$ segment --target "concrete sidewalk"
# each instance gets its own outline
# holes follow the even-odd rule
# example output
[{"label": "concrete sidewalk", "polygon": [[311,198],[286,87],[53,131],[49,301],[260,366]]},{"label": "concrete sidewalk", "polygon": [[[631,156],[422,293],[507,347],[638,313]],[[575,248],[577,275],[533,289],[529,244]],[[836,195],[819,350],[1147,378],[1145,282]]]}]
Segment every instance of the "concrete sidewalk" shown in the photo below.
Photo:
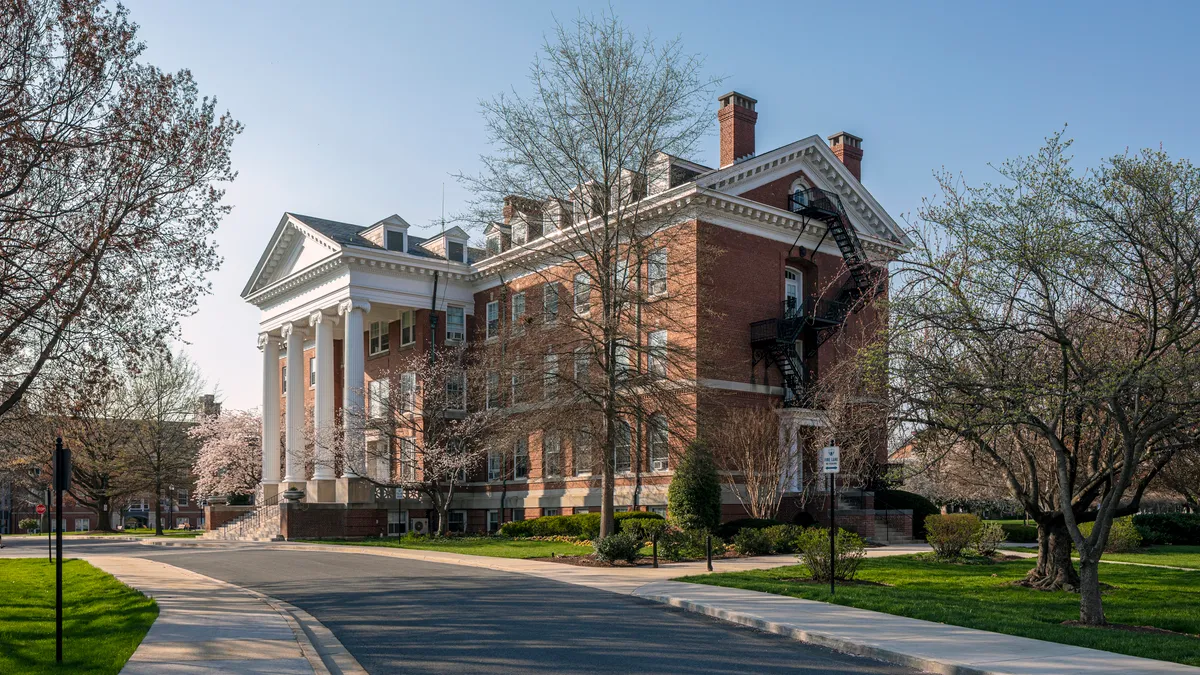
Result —
[{"label": "concrete sidewalk", "polygon": [[99,555],[84,558],[92,565],[113,575],[117,579],[155,599],[161,613],[121,673],[125,675],[211,675],[225,673],[263,675],[353,673],[365,673],[325,628],[306,613],[255,592],[164,563],[131,557]]},{"label": "concrete sidewalk", "polygon": [[[1043,641],[988,632],[825,603],[751,591],[669,581],[680,576],[705,573],[705,563],[671,563],[659,568],[595,568],[533,560],[494,558],[442,552],[362,546],[282,543],[262,545],[274,550],[316,550],[411,559],[502,570],[639,597],[841,651],[945,675],[1200,675],[1200,668]],[[716,572],[763,569],[796,564],[796,556],[786,555],[713,561]],[[869,549],[868,557],[910,554],[930,550],[924,544]]]}]

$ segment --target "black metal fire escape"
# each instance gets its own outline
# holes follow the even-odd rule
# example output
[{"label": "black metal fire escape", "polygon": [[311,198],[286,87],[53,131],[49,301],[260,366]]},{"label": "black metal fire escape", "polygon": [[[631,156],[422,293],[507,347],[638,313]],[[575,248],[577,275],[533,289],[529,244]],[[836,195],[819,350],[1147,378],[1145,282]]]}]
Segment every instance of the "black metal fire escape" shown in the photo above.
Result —
[{"label": "black metal fire escape", "polygon": [[[816,354],[818,348],[839,331],[849,317],[881,292],[886,278],[886,270],[871,265],[861,242],[844,211],[839,196],[828,191],[812,188],[789,195],[789,211],[824,223],[827,228],[826,236],[832,237],[844,259],[849,275],[840,289],[829,298],[805,297],[802,303],[790,298],[784,303],[780,317],[751,323],[751,343],[754,365],[768,359],[776,365],[790,394],[783,403],[787,407],[812,407],[812,370],[806,365]],[[802,342],[805,352],[801,355],[796,346]]]}]

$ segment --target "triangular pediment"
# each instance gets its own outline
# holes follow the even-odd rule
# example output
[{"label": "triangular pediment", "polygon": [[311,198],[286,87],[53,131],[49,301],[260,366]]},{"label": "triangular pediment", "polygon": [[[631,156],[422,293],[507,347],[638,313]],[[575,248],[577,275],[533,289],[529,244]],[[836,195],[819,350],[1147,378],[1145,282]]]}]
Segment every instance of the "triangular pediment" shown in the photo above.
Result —
[{"label": "triangular pediment", "polygon": [[247,297],[259,290],[313,266],[341,249],[340,245],[287,214],[285,214],[274,232],[268,245],[242,293],[242,297]]},{"label": "triangular pediment", "polygon": [[822,137],[815,135],[740,162],[698,178],[697,185],[735,196],[741,196],[781,181],[786,182],[800,172],[811,186],[838,194],[852,224],[860,233],[894,242],[907,248],[913,244],[903,230],[836,156]]}]

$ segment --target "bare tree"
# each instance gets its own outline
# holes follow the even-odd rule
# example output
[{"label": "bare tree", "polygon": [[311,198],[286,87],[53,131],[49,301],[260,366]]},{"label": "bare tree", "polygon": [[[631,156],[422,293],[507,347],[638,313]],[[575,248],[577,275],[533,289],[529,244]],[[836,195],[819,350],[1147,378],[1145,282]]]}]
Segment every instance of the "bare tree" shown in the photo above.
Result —
[{"label": "bare tree", "polygon": [[[186,69],[172,75],[138,62],[143,49],[125,9],[95,0],[14,0],[0,3],[0,289],[0,380],[14,385],[0,392],[0,416],[12,409],[31,388],[46,365],[56,360],[101,361],[117,351],[137,353],[175,333],[179,317],[194,311],[198,297],[209,291],[204,276],[220,264],[211,237],[228,207],[220,205],[224,193],[214,185],[234,179],[228,153],[241,126],[227,115],[217,116],[215,99],[200,98],[191,75]],[[120,349],[97,349],[112,342]]]},{"label": "bare tree", "polygon": [[[941,201],[922,210],[932,232],[904,266],[902,287],[893,296],[894,333],[891,354],[903,421],[951,436],[953,442],[969,444],[981,461],[979,469],[999,471],[1011,494],[1039,525],[1039,562],[1029,581],[1039,587],[1080,587],[1082,623],[1104,624],[1098,565],[1114,517],[1135,512],[1146,489],[1179,449],[1196,442],[1200,364],[1200,299],[1195,278],[1200,266],[1200,229],[1196,223],[1200,170],[1157,151],[1114,157],[1081,177],[1073,173],[1066,153],[1069,143],[1056,134],[1036,156],[1009,161],[998,168],[1005,183],[970,189],[943,175]],[[1079,554],[1080,571],[1077,578],[1069,558],[1072,544]],[[1080,523],[1096,522],[1089,536],[1082,535]]]},{"label": "bare tree", "polygon": [[707,444],[712,450],[726,487],[736,496],[750,517],[764,519],[777,518],[785,491],[793,486],[801,468],[802,447],[790,428],[780,424],[779,410],[761,404],[755,407],[731,407],[726,409],[715,419],[711,429],[704,434]]},{"label": "bare tree", "polygon": [[[593,416],[603,421],[599,435],[602,500],[601,537],[613,533],[614,455],[624,446],[625,424],[657,414],[670,419],[671,429],[694,428],[694,390],[680,383],[694,381],[695,356],[689,344],[651,339],[650,334],[664,329],[694,336],[697,322],[698,240],[695,228],[656,218],[641,205],[649,189],[670,184],[670,157],[690,154],[708,127],[707,107],[715,81],[701,75],[701,60],[684,52],[678,39],[662,43],[632,35],[615,16],[581,16],[570,27],[559,24],[531,69],[529,95],[503,94],[483,104],[483,114],[496,154],[484,157],[481,175],[459,177],[478,199],[468,219],[484,225],[503,209],[505,238],[512,245],[491,263],[492,270],[510,273],[512,289],[505,311],[524,323],[525,337],[513,340],[510,349],[518,353],[509,363],[523,365],[537,380],[554,383],[553,403],[560,404],[560,416]],[[576,358],[588,360],[586,379],[574,378]],[[558,309],[552,314],[528,309],[544,309],[549,302]]]},{"label": "bare tree", "polygon": [[1168,490],[1179,496],[1193,513],[1200,513],[1200,447],[1194,446],[1189,446],[1180,449],[1176,456],[1163,468],[1160,478],[1159,488]]}]

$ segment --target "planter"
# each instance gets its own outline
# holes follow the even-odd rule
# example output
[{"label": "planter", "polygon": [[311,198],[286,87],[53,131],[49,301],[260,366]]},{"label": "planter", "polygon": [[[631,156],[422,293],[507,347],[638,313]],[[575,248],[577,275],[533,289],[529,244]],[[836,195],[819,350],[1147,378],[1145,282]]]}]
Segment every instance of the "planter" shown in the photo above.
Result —
[{"label": "planter", "polygon": [[285,500],[292,502],[297,502],[305,496],[305,492],[299,489],[291,488],[283,492],[282,495]]}]

